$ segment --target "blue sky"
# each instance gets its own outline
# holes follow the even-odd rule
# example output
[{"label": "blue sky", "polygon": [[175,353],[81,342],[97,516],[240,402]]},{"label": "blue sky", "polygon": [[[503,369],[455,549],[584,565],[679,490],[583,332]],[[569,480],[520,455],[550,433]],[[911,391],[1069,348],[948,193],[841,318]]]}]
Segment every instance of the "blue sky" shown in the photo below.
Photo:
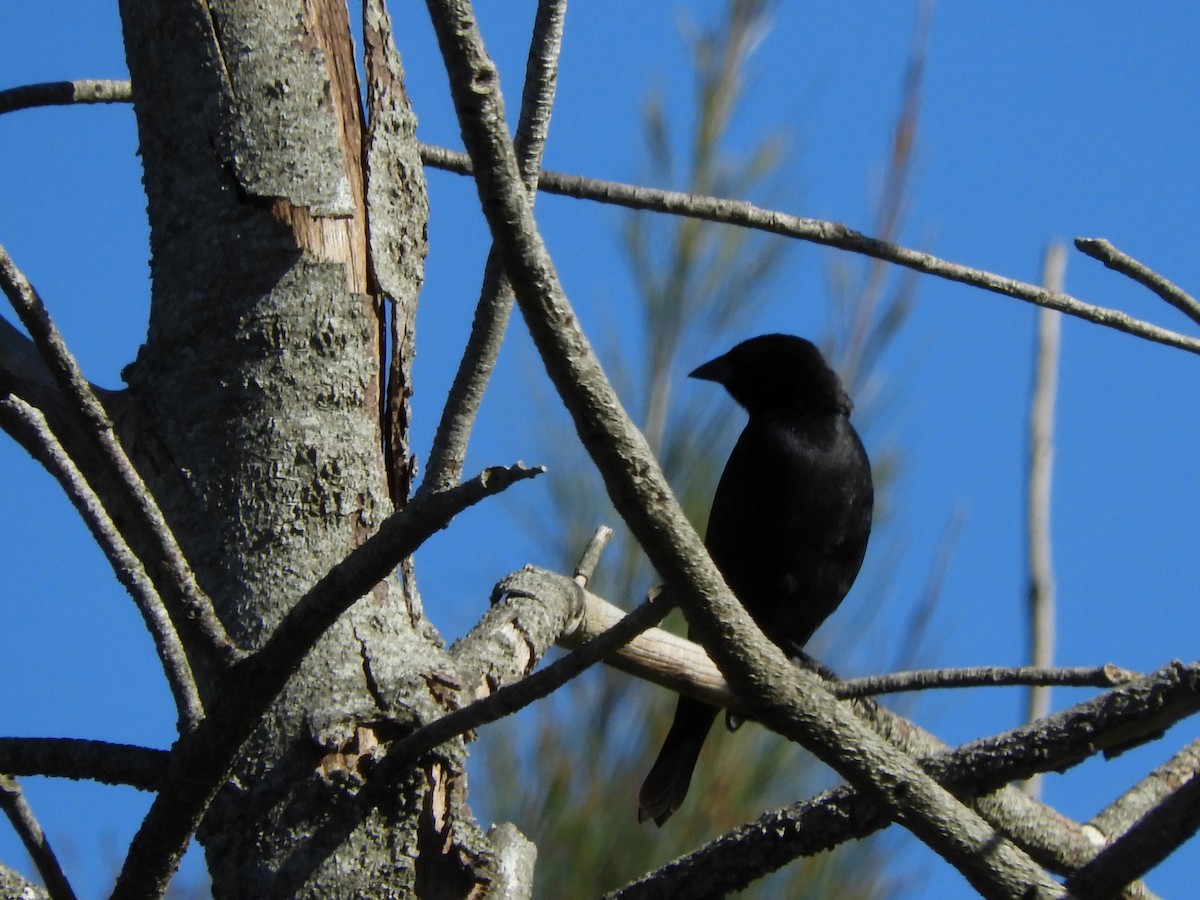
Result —
[{"label": "blue sky", "polygon": [[[1033,281],[1050,240],[1102,236],[1191,291],[1200,290],[1195,149],[1200,142],[1200,71],[1194,56],[1200,11],[1194,4],[1046,4],[1023,2],[939,5],[933,15],[913,194],[903,240],[945,258]],[[923,583],[949,516],[966,516],[927,642],[928,665],[1016,664],[1022,661],[1022,472],[1035,310],[1019,302],[925,277],[911,322],[884,362],[897,406],[868,440],[900,445],[905,461],[889,527],[905,551],[885,606],[864,634],[852,667],[868,672],[873,654],[886,661]],[[1200,478],[1192,453],[1200,438],[1200,359],[1071,319],[1064,320],[1053,507],[1060,662],[1148,669],[1197,655],[1191,604],[1200,573],[1192,535]],[[174,716],[141,623],[55,485],[5,440],[0,449],[0,734],[73,735],[167,747]],[[112,388],[144,336],[148,294],[147,243],[132,114],[126,107],[26,111],[0,118],[0,241],[35,282],[92,380]],[[787,173],[788,211],[867,229],[900,92],[913,4],[786,4],[753,58],[750,93],[732,150],[784,125],[794,137]],[[719,7],[710,3],[577,4],[569,10],[560,91],[545,162],[551,168],[631,182],[640,176],[639,111],[649,86],[684,108],[690,97],[676,25],[688,17],[704,21]],[[487,238],[469,181],[433,172],[428,282],[418,319],[416,446],[425,453],[473,308]],[[546,498],[536,483],[511,500],[473,511],[421,550],[417,572],[431,614],[450,639],[471,626],[496,579],[522,563],[553,560],[511,521]],[[125,76],[115,4],[51,0],[0,6],[0,32],[10,36],[0,68],[0,87],[60,78]],[[619,211],[543,196],[537,212],[571,300],[594,337],[617,333],[632,292],[618,250]],[[147,800],[131,792],[33,780],[25,788],[85,897],[101,893]],[[518,429],[538,367],[516,320],[467,467],[547,460],[534,429]],[[458,147],[457,131],[423,5],[397,2],[393,11],[423,140]],[[1187,724],[1153,746],[1046,781],[1047,800],[1085,819],[1190,738]],[[827,251],[796,244],[758,329],[815,334],[823,326]],[[917,719],[952,743],[1012,727],[1021,715],[1016,691],[942,693],[918,704]],[[1072,250],[1065,280],[1071,294],[1185,331],[1196,328],[1155,296]],[[532,5],[482,4],[484,30],[514,108]],[[929,877],[911,896],[969,897],[965,883],[914,842],[904,841],[907,865]],[[1200,861],[1194,842],[1148,880],[1160,894],[1181,897]],[[0,860],[27,868],[9,830],[0,826]],[[703,347],[692,365],[725,348]],[[1059,691],[1058,706],[1086,693]]]}]

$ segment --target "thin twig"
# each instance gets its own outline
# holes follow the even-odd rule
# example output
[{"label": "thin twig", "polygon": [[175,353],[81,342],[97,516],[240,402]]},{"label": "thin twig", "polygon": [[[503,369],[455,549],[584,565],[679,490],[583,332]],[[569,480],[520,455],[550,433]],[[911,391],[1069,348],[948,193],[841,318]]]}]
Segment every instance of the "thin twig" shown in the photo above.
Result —
[{"label": "thin twig", "polygon": [[385,773],[399,771],[441,744],[480,726],[499,720],[547,696],[646,630],[660,622],[674,606],[666,591],[656,591],[642,604],[609,629],[542,669],[520,680],[502,687],[492,694],[438,719],[395,744],[373,777],[381,776],[378,783],[386,786],[393,782]]},{"label": "thin twig", "polygon": [[66,453],[39,411],[15,396],[0,397],[0,420],[20,436],[22,444],[60,484],[108,560],[117,578],[134,600],[152,637],[176,705],[180,733],[191,730],[204,715],[201,698],[183,646],[159,594],[141,562],[132,551],[105,511],[102,504],[74,463]]},{"label": "thin twig", "polygon": [[585,588],[592,577],[601,555],[614,534],[613,529],[602,524],[597,529],[586,546],[573,572],[573,578],[579,586]]},{"label": "thin twig", "polygon": [[[1027,487],[1028,618],[1029,664],[1035,667],[1050,667],[1053,663],[1055,636],[1055,591],[1051,547],[1050,510],[1054,447],[1054,414],[1057,386],[1061,317],[1058,312],[1043,308],[1038,311],[1034,377],[1029,416],[1028,482]],[[1067,250],[1060,241],[1047,246],[1043,263],[1042,286],[1050,291],[1062,291]],[[1033,722],[1049,713],[1051,692],[1048,685],[1035,685],[1028,691],[1026,721]],[[1022,786],[1030,797],[1040,797],[1041,777],[1035,776]]]},{"label": "thin twig", "polygon": [[1087,824],[1097,832],[1107,844],[1123,834],[1152,809],[1165,799],[1183,783],[1200,775],[1200,739],[1192,741],[1093,817]]},{"label": "thin twig", "polygon": [[64,81],[34,84],[16,87],[0,91],[0,114],[26,109],[46,106],[103,103],[129,103],[132,99],[131,81],[125,80],[104,80],[83,79],[72,81]]},{"label": "thin twig", "polygon": [[1066,885],[1073,896],[1093,900],[1104,900],[1117,895],[1123,886],[1145,874],[1173,853],[1183,843],[1195,835],[1200,828],[1200,775],[1194,775],[1142,816],[1130,829],[1101,851],[1097,856],[1068,879]]},{"label": "thin twig", "polygon": [[37,293],[4,249],[0,245],[0,284],[66,398],[80,425],[95,443],[101,461],[109,468],[121,490],[132,514],[138,516],[155,542],[154,552],[161,565],[147,570],[154,576],[157,568],[165,577],[159,588],[169,587],[170,593],[163,596],[164,601],[183,606],[172,616],[177,628],[191,625],[203,642],[205,651],[227,666],[242,655],[230,640],[215,612],[211,600],[201,589],[160,509],[121,445],[106,411],[92,390]]},{"label": "thin twig", "polygon": [[37,868],[50,895],[53,900],[75,900],[75,894],[61,867],[49,841],[29,806],[17,781],[8,775],[0,774],[0,804]]},{"label": "thin twig", "polygon": [[240,749],[270,704],[275,700],[310,649],[337,618],[464,509],[544,470],[519,465],[487,469],[477,477],[447,490],[416,497],[382,523],[380,529],[335,566],[294,604],[263,647],[223,674],[205,720],[194,731],[182,736],[173,749],[171,775],[161,788],[132,842],[112,894],[113,899],[159,896],[166,887],[213,796],[224,783]]},{"label": "thin twig", "polygon": [[[468,442],[488,383],[495,367],[511,313],[513,300],[511,287],[504,276],[497,251],[493,245],[486,260],[483,282],[469,338],[449,393],[433,440],[422,490],[448,486],[458,482],[465,460]],[[522,177],[532,199],[536,199],[539,172],[547,135],[557,80],[557,70],[564,24],[566,0],[539,0],[527,63],[521,109],[514,141]]]},{"label": "thin twig", "polygon": [[830,692],[841,699],[848,699],[908,691],[996,686],[1056,686],[1108,688],[1128,683],[1139,675],[1113,666],[1083,667],[1060,668],[1035,666],[1023,667],[975,667],[910,671],[877,676],[841,680],[830,684]]},{"label": "thin twig", "polygon": [[[1162,328],[1113,309],[1088,303],[1063,293],[1049,292],[1035,285],[944,260],[929,254],[866,236],[839,223],[789,215],[744,202],[649,188],[542,170],[539,177],[539,191],[631,208],[662,212],[753,228],[873,257],[920,272],[1059,311],[1148,340],[1200,354],[1200,339]],[[426,165],[465,175],[473,174],[468,155],[423,143],[420,154]]]},{"label": "thin twig", "polygon": [[1200,302],[1175,284],[1118,249],[1105,239],[1076,238],[1075,245],[1084,254],[1101,262],[1108,268],[1126,275],[1148,288],[1196,322],[1200,324]]}]

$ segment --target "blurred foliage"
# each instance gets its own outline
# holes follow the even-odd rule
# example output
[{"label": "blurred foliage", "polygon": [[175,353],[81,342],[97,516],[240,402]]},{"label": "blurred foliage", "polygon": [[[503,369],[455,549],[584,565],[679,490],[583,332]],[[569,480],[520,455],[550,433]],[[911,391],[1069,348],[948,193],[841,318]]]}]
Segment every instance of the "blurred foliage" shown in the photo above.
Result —
[{"label": "blurred foliage", "polygon": [[[751,724],[732,734],[714,726],[683,808],[661,829],[636,823],[637,791],[670,722],[675,696],[599,666],[532,710],[484,730],[481,737],[486,776],[474,786],[494,821],[512,821],[538,844],[537,896],[590,896],[621,885],[741,824],[764,809],[795,801],[831,784],[835,777],[794,744]],[[620,324],[621,344],[603,350],[607,369],[629,410],[646,435],[688,516],[702,532],[720,468],[744,419],[728,398],[700,390],[678,397],[674,389],[682,374],[747,336],[778,282],[787,241],[772,235],[679,217],[634,212],[625,219],[621,239],[637,292],[638,322]],[[724,151],[745,85],[747,62],[769,25],[771,0],[726,0],[718,21],[706,26],[686,22],[682,28],[695,75],[694,121],[678,136],[679,105],[651,92],[644,109],[648,183],[693,193],[777,202],[788,135],[769,134],[740,156]],[[891,286],[886,269],[869,260],[832,265],[829,271],[830,319],[821,343],[862,405],[856,421],[873,418],[887,400],[878,371],[879,358],[906,318],[913,292],[910,278]],[[612,524],[618,531],[589,587],[614,602],[631,605],[656,581],[653,572],[612,509],[588,459],[579,455],[551,471],[552,507],[538,534],[568,572],[597,524]],[[746,890],[747,897],[874,898],[891,894],[885,843],[875,838],[797,862]],[[918,108],[923,28],[919,24],[876,222],[878,236],[889,240],[901,226]],[[886,450],[875,461],[881,510],[899,459]],[[579,446],[558,431],[547,436],[547,446]]]}]

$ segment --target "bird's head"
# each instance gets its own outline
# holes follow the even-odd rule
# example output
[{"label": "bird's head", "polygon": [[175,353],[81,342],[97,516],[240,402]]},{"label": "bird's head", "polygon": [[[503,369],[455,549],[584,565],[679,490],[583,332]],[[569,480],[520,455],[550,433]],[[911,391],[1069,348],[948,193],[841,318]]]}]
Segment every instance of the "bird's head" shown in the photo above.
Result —
[{"label": "bird's head", "polygon": [[715,382],[725,387],[732,397],[750,413],[785,410],[819,413],[850,413],[852,405],[837,375],[810,341],[792,335],[770,334],[749,339],[737,345],[725,354],[702,365],[690,373],[689,377]]}]

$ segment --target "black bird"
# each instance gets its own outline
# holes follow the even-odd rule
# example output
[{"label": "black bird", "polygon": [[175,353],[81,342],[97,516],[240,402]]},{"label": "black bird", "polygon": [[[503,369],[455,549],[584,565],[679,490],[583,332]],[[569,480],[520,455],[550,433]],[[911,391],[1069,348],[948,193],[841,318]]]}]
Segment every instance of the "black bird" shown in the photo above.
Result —
[{"label": "black bird", "polygon": [[[749,339],[690,373],[690,377],[720,383],[749,414],[749,420],[733,450],[716,489],[704,542],[731,589],[766,635],[790,655],[801,649],[822,621],[834,611],[853,584],[863,561],[871,525],[874,494],[869,462],[859,436],[848,420],[852,405],[838,377],[812,343],[796,336],[773,334]],[[638,821],[653,818],[659,826],[682,804],[702,746],[718,709],[681,695],[670,731],[640,791]]]}]

